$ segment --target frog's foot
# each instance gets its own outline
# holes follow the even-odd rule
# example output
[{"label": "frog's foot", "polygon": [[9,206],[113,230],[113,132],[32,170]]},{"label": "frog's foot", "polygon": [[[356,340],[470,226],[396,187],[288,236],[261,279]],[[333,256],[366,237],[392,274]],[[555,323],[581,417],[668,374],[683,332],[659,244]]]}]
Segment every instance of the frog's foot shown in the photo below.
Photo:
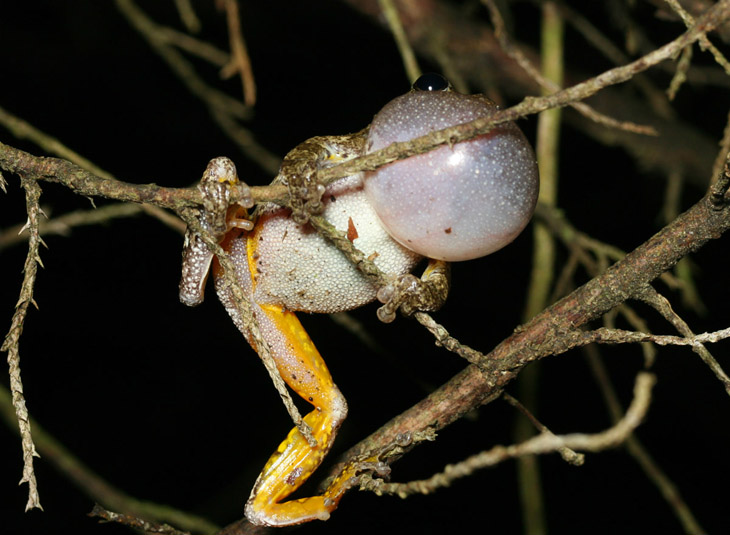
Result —
[{"label": "frog's foot", "polygon": [[362,477],[366,474],[385,480],[389,479],[391,471],[388,461],[401,456],[405,448],[413,444],[410,433],[401,433],[395,438],[394,442],[381,448],[377,452],[357,456],[346,463],[339,474],[331,481],[323,495],[325,499],[336,505],[347,490],[359,484]]},{"label": "frog's foot", "polygon": [[254,487],[245,508],[245,513],[250,522],[257,525],[274,526],[287,526],[315,520],[326,520],[337,505],[339,498],[322,495],[288,500],[289,496],[311,476],[329,451],[339,428],[348,413],[346,401],[334,383],[324,361],[294,313],[279,305],[267,304],[255,304],[255,312],[263,338],[268,345],[281,377],[295,392],[315,408],[302,419],[311,431],[315,443],[310,443],[297,426],[293,428],[266,464]]},{"label": "frog's foot", "polygon": [[377,294],[377,299],[384,305],[377,310],[378,319],[386,323],[392,322],[395,318],[395,314],[398,309],[405,315],[409,316],[418,311],[431,311],[438,310],[444,303],[448,295],[449,287],[449,265],[442,261],[431,260],[422,277],[419,279],[411,274],[404,274],[397,277],[390,283],[380,288]]}]

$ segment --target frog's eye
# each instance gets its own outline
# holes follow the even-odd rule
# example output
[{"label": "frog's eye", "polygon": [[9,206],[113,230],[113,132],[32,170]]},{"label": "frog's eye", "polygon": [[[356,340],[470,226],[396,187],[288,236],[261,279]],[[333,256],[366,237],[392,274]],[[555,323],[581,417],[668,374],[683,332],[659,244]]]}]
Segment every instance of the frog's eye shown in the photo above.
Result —
[{"label": "frog's eye", "polygon": [[[529,222],[536,204],[539,182],[535,155],[527,139],[514,123],[504,123],[479,137],[394,162],[366,174],[365,189],[371,204],[389,234],[405,247],[430,258],[454,261],[473,259],[492,253],[510,243]],[[408,141],[431,132],[491,115],[498,107],[485,97],[464,95],[451,91],[418,90],[410,92],[389,102],[374,118],[369,129],[367,151],[372,152],[399,141]]]},{"label": "frog's eye", "polygon": [[448,80],[439,74],[435,73],[427,73],[422,75],[413,83],[412,88],[413,90],[422,91],[447,91],[451,89],[451,86]]}]

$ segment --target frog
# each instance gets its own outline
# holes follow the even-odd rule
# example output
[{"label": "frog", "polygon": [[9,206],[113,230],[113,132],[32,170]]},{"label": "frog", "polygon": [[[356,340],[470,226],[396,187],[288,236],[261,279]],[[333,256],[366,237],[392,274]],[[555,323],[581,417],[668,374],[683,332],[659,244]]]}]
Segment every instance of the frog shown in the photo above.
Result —
[{"label": "frog", "polygon": [[[394,162],[370,172],[356,173],[325,186],[316,182],[316,172],[401,141],[494,112],[496,105],[485,97],[457,93],[441,75],[422,75],[408,92],[387,104],[366,128],[353,134],[310,138],[287,153],[272,184],[286,184],[291,198],[288,207],[263,202],[249,215],[252,202],[245,194],[239,204],[230,204],[231,190],[242,185],[232,161],[222,156],[209,162],[199,187],[205,201],[196,216],[201,228],[212,235],[230,260],[263,340],[257,339],[246,325],[220,263],[195,229],[187,228],[179,299],[191,307],[203,301],[206,276],[212,271],[218,297],[254,351],[265,342],[285,384],[314,408],[302,419],[312,435],[306,437],[301,426],[295,426],[266,463],[245,506],[245,517],[255,525],[278,527],[328,519],[361,470],[357,463],[348,464],[321,495],[288,499],[320,466],[348,412],[347,401],[336,385],[320,353],[296,316],[296,312],[333,313],[351,310],[380,300],[379,319],[393,322],[397,309],[406,314],[439,309],[449,292],[449,262],[484,256],[510,242],[525,226],[535,208],[539,181],[534,153],[520,129],[510,122],[479,138]],[[312,228],[308,219],[319,213],[385,274],[388,283],[380,287],[356,268],[339,249]],[[494,145],[500,134],[519,146],[506,151],[520,163],[499,166],[488,158],[465,172],[478,178],[478,188],[452,172],[479,151],[478,144]],[[492,211],[514,220],[479,239],[484,220],[493,221]],[[424,187],[417,177],[447,178],[439,187]],[[458,196],[467,196],[473,203],[462,203],[443,192],[456,187]],[[420,279],[411,273],[425,259],[428,265]],[[420,212],[411,221],[397,206]],[[511,184],[497,196],[494,189],[500,181]],[[399,175],[418,186],[398,185]],[[414,116],[416,127],[403,129]],[[426,198],[419,199],[419,190],[426,190]],[[371,467],[375,458],[361,464]]]}]

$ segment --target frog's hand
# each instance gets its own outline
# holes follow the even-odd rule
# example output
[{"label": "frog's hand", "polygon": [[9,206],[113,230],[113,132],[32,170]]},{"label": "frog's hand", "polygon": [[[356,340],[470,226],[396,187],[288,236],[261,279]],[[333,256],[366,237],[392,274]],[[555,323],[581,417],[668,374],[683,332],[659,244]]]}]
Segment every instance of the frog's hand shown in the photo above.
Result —
[{"label": "frog's hand", "polygon": [[428,312],[440,309],[445,302],[448,295],[450,284],[450,267],[448,263],[442,260],[429,259],[428,265],[420,279],[409,273],[400,275],[378,291],[377,297],[384,305],[377,310],[378,319],[386,323],[392,322],[395,318],[396,311],[400,309],[404,315],[409,316],[418,311]]},{"label": "frog's hand", "polygon": [[294,313],[278,305],[252,305],[264,314],[256,314],[262,335],[268,344],[281,376],[294,391],[314,406],[314,410],[304,417],[304,421],[310,426],[317,445],[312,447],[295,426],[266,464],[256,483],[246,506],[246,516],[254,525],[283,526],[301,523],[316,519],[326,520],[337,505],[346,487],[344,480],[323,495],[281,502],[304,483],[320,464],[330,448],[337,432],[347,413],[347,406],[344,398],[334,383],[324,361]]}]

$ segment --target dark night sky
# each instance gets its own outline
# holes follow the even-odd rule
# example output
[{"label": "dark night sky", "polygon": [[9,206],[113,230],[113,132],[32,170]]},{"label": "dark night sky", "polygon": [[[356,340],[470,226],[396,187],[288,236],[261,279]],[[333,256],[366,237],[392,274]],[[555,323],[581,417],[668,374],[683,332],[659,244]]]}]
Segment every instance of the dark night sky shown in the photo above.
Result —
[{"label": "dark night sky", "polygon": [[[99,474],[129,494],[201,514],[224,526],[240,517],[255,476],[291,426],[262,366],[212,296],[196,310],[184,307],[176,299],[182,237],[152,219],[139,217],[76,230],[68,237],[48,236],[35,294],[40,310],[30,312],[21,345],[23,377],[29,410],[60,441]],[[184,188],[198,179],[210,158],[226,154],[235,160],[242,178],[251,184],[266,184],[273,176],[246,160],[110,2],[79,0],[67,3],[44,1],[4,5],[0,19],[0,107],[28,121],[125,181]],[[315,10],[306,2],[243,2],[244,30],[258,86],[259,102],[248,126],[266,148],[281,155],[308,136],[359,131],[385,102],[409,89],[390,35],[334,0]],[[659,378],[654,407],[638,435],[677,484],[708,533],[727,533],[726,494],[711,489],[729,474],[727,413],[730,402],[717,381],[690,351],[663,348],[654,370]],[[302,318],[350,405],[350,413],[330,460],[464,368],[458,357],[433,347],[431,337],[404,318],[389,326],[378,324],[372,306],[354,312],[387,351],[375,356],[323,315]],[[628,250],[658,231],[663,182],[658,175],[638,169],[621,149],[605,148],[566,126],[561,153],[561,205],[577,227]],[[551,455],[542,461],[549,523],[553,533],[680,533],[680,527],[656,490],[622,449],[588,457],[585,467],[573,468]],[[420,530],[431,533],[478,524],[493,534],[522,532],[513,463],[506,463],[430,496],[401,500],[351,492],[329,522],[303,526],[301,533]],[[511,246],[487,258],[456,266],[450,303],[436,317],[461,341],[487,352],[519,325],[529,270],[530,235],[528,231]],[[118,526],[100,526],[85,516],[94,504],[41,459],[35,462],[44,512],[23,513],[27,489],[16,487],[22,470],[20,442],[5,426],[0,427],[0,495],[4,534],[129,533]],[[543,362],[540,418],[558,433],[600,431],[609,421],[583,356],[575,351]],[[421,447],[394,466],[394,481],[422,478],[475,452],[509,442],[514,412],[499,400],[440,433],[438,442]],[[728,327],[726,242],[710,244],[695,257],[699,287],[711,312],[706,318],[686,314],[696,332]],[[676,104],[682,119],[706,125],[707,133],[719,140],[727,110],[726,93],[686,89]],[[25,249],[18,246],[0,252],[0,325],[6,330],[18,294]],[[605,350],[607,365],[624,403],[628,403],[635,373],[643,366],[640,351],[633,346]],[[50,217],[90,206],[88,200],[46,183],[41,200]],[[0,227],[24,222],[24,203],[17,177],[6,173],[10,194],[0,196]],[[204,29],[201,37],[226,48],[225,23],[207,2],[198,2]],[[238,81],[219,81],[216,70],[197,61],[193,63],[210,83],[236,98],[241,95]],[[537,11],[521,4],[520,36],[536,45]],[[149,13],[157,20],[179,28],[172,2],[155,2]],[[0,141],[40,155],[41,149],[0,129]],[[661,32],[655,39],[663,43],[679,32],[679,26],[647,21]],[[604,63],[593,66],[569,45],[567,57],[596,74]],[[719,344],[714,352],[727,369],[727,344]],[[703,192],[690,186],[685,193],[687,207]],[[534,140],[534,119],[520,125]],[[649,321],[660,332],[670,332],[664,324]],[[665,88],[667,76],[654,80]]]}]

